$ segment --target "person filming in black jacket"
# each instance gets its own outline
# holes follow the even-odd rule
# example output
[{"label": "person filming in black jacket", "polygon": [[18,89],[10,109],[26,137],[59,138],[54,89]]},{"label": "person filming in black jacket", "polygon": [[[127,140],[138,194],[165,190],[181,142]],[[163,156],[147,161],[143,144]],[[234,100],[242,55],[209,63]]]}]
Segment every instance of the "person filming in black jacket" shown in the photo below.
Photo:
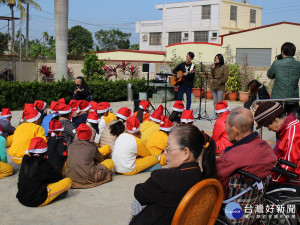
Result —
[{"label": "person filming in black jacket", "polygon": [[84,77],[79,76],[75,78],[75,83],[73,91],[73,98],[76,100],[86,100],[90,102],[92,99],[92,94],[87,84],[83,78]]}]

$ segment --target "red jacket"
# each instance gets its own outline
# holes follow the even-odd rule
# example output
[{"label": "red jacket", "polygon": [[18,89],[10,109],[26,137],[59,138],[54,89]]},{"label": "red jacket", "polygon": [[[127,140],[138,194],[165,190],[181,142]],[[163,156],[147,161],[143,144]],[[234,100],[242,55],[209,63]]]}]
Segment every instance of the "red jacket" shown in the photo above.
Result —
[{"label": "red jacket", "polygon": [[223,155],[216,159],[217,167],[217,174],[222,185],[224,190],[224,196],[226,199],[228,187],[230,177],[233,172],[238,169],[246,170],[247,172],[252,173],[260,178],[264,178],[271,174],[272,169],[277,161],[277,157],[269,144],[260,138],[257,132],[254,132],[241,140],[237,142],[232,146],[225,149],[225,151]]},{"label": "red jacket", "polygon": [[227,112],[223,112],[220,117],[216,120],[213,131],[212,137],[214,140],[216,144],[216,151],[217,155],[222,155],[226,147],[228,147],[232,145],[233,144],[229,142],[228,137],[226,131],[226,126],[225,122],[227,117],[229,113],[229,111],[225,111]]},{"label": "red jacket", "polygon": [[[298,168],[294,169],[286,165],[282,165],[283,168],[289,171],[295,172],[296,173],[300,175],[300,123],[298,119],[293,115],[295,114],[290,113],[280,128],[277,132],[279,135],[279,139],[274,149],[275,152],[279,158],[289,161],[296,164]],[[282,176],[284,175],[279,175],[274,173],[273,175],[272,173],[272,180],[279,183],[286,182],[288,181],[288,177]],[[299,179],[297,180],[293,180],[293,184],[295,181],[295,183],[300,184],[300,180]]]}]

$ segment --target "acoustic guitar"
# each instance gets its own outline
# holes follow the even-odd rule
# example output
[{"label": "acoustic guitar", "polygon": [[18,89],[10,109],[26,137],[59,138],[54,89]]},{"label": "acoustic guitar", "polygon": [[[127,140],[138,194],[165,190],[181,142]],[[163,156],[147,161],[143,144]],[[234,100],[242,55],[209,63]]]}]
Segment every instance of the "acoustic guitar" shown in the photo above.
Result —
[{"label": "acoustic guitar", "polygon": [[[177,74],[178,75],[171,76],[170,79],[170,84],[173,86],[178,86],[180,82],[183,82],[185,78],[185,76],[183,76],[183,72],[182,71],[178,71]],[[179,78],[178,76],[179,74]]]}]

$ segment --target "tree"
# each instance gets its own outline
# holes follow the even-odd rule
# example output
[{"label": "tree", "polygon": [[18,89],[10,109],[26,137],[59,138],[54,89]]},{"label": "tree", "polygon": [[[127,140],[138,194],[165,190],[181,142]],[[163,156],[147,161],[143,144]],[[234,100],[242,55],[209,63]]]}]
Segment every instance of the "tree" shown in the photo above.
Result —
[{"label": "tree", "polygon": [[[27,9],[26,10],[26,40],[25,38],[26,44],[26,56],[27,58],[28,48],[29,30],[29,5],[33,5],[36,9],[40,10],[41,9],[40,7],[35,1],[31,0],[0,0],[0,1],[2,4],[6,4],[10,7],[11,13],[11,17],[14,17],[14,6],[18,5],[17,6],[17,7],[20,11],[20,16],[22,20],[25,18],[25,9],[24,5],[26,5]],[[11,41],[12,49],[11,47],[11,52],[15,51],[14,50],[14,45],[15,27],[15,22],[16,21],[12,20],[12,26]]]},{"label": "tree", "polygon": [[97,79],[101,79],[103,76],[105,72],[103,68],[104,67],[104,63],[105,62],[101,61],[99,63],[97,55],[93,52],[89,54],[85,54],[85,56],[82,72],[88,80]]},{"label": "tree", "polygon": [[55,29],[56,51],[56,74],[55,76],[56,80],[61,80],[64,76],[67,77],[68,75],[67,57],[68,51],[68,6],[69,1],[67,0],[54,0],[55,22]]},{"label": "tree", "polygon": [[129,38],[131,35],[131,33],[124,33],[118,29],[116,31],[115,29],[109,30],[106,31],[106,30],[101,29],[95,33],[95,37],[98,42],[100,50],[106,50],[104,51],[110,50],[123,49],[127,49],[130,47],[130,43]]},{"label": "tree", "polygon": [[129,49],[132,50],[139,50],[139,44],[132,44]]},{"label": "tree", "polygon": [[0,32],[0,53],[2,56],[7,49],[9,37],[9,34],[8,33],[4,34]]},{"label": "tree", "polygon": [[90,52],[92,50],[93,46],[93,40],[92,33],[86,29],[79,25],[75,25],[77,26],[74,26],[68,30],[68,50],[69,54],[78,55],[84,53]]}]

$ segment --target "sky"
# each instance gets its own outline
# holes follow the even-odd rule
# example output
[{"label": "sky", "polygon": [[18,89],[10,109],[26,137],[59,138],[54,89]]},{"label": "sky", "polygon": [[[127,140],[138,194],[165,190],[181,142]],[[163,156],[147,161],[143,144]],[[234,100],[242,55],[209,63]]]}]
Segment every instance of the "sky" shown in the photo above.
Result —
[{"label": "sky", "polygon": [[[84,0],[69,0],[69,28],[76,25],[81,25],[90,31],[94,35],[95,32],[101,29],[119,29],[127,33],[132,33],[130,40],[131,44],[139,43],[139,36],[135,32],[135,22],[142,20],[160,20],[162,15],[161,10],[154,9],[156,4],[172,3],[185,1],[167,0],[105,0]],[[286,21],[300,23],[300,0],[248,0],[248,4],[258,5],[263,7],[262,25],[272,24],[277,22]],[[30,9],[30,39],[42,39],[42,32],[47,31],[50,35],[54,35],[54,0],[35,0],[40,5],[42,10],[40,11],[33,8]],[[0,16],[10,16],[10,9],[5,5],[0,5]],[[0,21],[0,32],[5,33],[7,32],[7,21]],[[22,24],[22,33],[25,33],[25,20]],[[16,23],[18,30],[20,27],[20,23],[18,20]],[[17,9],[15,13],[16,18],[20,15]],[[243,0],[235,0],[240,2]]]}]

